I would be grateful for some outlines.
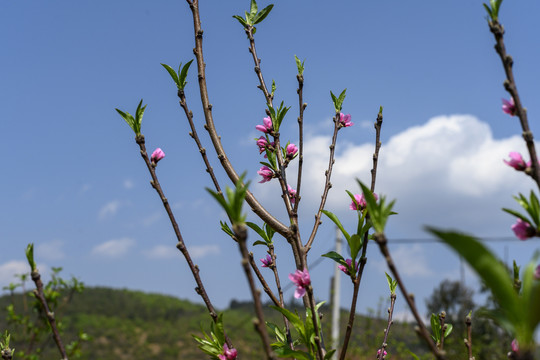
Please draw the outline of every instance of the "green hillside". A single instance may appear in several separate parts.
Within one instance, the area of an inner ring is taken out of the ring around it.
[[[82,294],[76,294],[66,306],[57,311],[64,330],[63,340],[66,344],[77,338],[78,331],[83,331],[91,337],[90,341],[82,343],[81,348],[82,352],[81,359],[128,359],[132,360],[145,359],[178,359],[191,360],[208,358],[197,348],[191,334],[202,336],[201,325],[208,331],[210,319],[204,306],[169,296],[145,293],[136,291],[105,288],[86,288]],[[232,301],[230,308],[224,311],[225,330],[238,350],[241,359],[262,359],[258,334],[254,330],[252,304]],[[357,317],[348,359],[373,359],[377,349],[381,342],[386,321],[370,317]],[[412,324],[393,324],[388,347],[392,359],[411,359],[406,349],[411,349],[419,355],[424,353],[423,344],[418,340]],[[27,344],[21,343],[18,334],[23,329],[6,325],[6,306],[15,301],[15,310],[21,312],[23,308],[22,295],[16,293],[13,298],[6,296],[0,297],[0,330],[9,329],[12,333],[12,346],[16,349],[25,349]],[[38,359],[58,359],[59,355],[49,336],[44,343],[44,351]],[[282,320],[274,310],[266,309],[266,320],[282,325]],[[330,322],[330,308],[323,308],[322,312],[326,317],[324,324],[328,326]],[[343,311],[341,329],[345,329],[346,315]],[[324,334],[331,334],[327,327]]]

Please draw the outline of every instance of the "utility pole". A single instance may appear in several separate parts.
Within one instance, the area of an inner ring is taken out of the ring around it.
[[[339,349],[340,334],[339,330],[340,318],[340,272],[339,268],[335,265],[334,275],[331,284],[332,314],[331,333],[332,349]],[[341,234],[338,228],[336,226],[336,244],[335,251],[339,254],[341,253],[342,245],[342,239]],[[332,360],[338,360],[338,352],[333,354]]]

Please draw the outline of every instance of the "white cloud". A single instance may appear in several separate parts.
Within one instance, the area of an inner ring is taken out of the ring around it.
[[[0,288],[8,285],[11,283],[18,283],[19,281],[14,277],[16,274],[20,274],[29,273],[30,269],[28,263],[24,261],[20,261],[12,260],[0,265]]]
[[[54,261],[62,259],[66,256],[65,255],[62,248],[63,248],[64,242],[60,240],[53,240],[53,241],[45,243],[40,244],[36,246],[36,252],[35,250],[36,257]]]
[[[165,259],[174,258],[180,256],[184,257],[178,250],[175,246],[161,245],[157,245],[145,253],[149,258],[158,259]],[[189,246],[188,249],[192,259],[199,259],[211,255],[219,254],[220,250],[219,246],[215,245],[204,245],[200,246]]]
[[[104,219],[108,217],[113,216],[117,213],[120,206],[120,201],[116,200],[114,200],[104,205],[99,211],[98,215],[99,219]]]
[[[389,223],[397,224],[402,234],[420,234],[423,224],[456,227],[482,235],[511,235],[509,227],[514,220],[500,211],[501,206],[515,207],[511,196],[520,191],[527,191],[531,184],[529,179],[505,165],[502,160],[508,157],[509,151],[520,151],[526,153],[523,140],[517,135],[501,139],[495,139],[488,124],[470,115],[436,116],[422,125],[409,128],[383,142],[379,158],[376,191],[397,199],[395,210],[400,214]],[[345,214],[350,201],[345,191],[359,192],[355,177],[366,183],[370,183],[374,143],[370,142],[362,144],[338,143],[331,182],[333,186],[330,192],[326,208],[338,214]],[[313,136],[306,141],[302,195],[303,207],[315,208],[319,202],[324,183],[324,172],[328,165],[330,136]],[[269,186],[259,191],[266,202],[271,202],[273,194]]]
[[[135,243],[134,239],[126,238],[119,239],[114,239],[103,243],[94,247],[92,253],[96,255],[108,257],[119,257],[125,254]]]
[[[142,220],[142,224],[145,226],[150,226],[158,221],[162,216],[162,211],[158,211],[146,217]]]
[[[415,244],[413,245],[402,245],[398,247],[390,249],[391,256],[401,275],[412,277],[428,277],[434,274],[433,273],[429,266],[424,249],[420,244]],[[374,265],[382,271],[388,272],[386,261],[382,259],[378,262]]]

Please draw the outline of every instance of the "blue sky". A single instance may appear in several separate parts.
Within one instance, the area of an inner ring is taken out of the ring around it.
[[[0,123],[1,147],[6,159],[1,184],[0,247],[0,286],[8,284],[13,273],[25,272],[24,249],[28,242],[36,243],[36,258],[45,273],[52,266],[60,266],[89,285],[121,287],[171,294],[199,302],[187,265],[175,247],[176,242],[162,205],[152,188],[132,133],[113,108],[133,113],[141,97],[147,106],[142,129],[150,150],[161,146],[167,157],[158,166],[158,176],[175,211],[187,245],[199,265],[210,296],[218,307],[226,307],[232,298],[244,300],[249,297],[236,246],[218,228],[225,215],[205,191],[210,182],[177,101],[175,86],[159,63],[173,65],[192,59],[193,33],[189,8],[184,1],[46,2],[5,2],[0,13],[2,83],[0,93],[3,115]],[[372,125],[380,105],[385,107],[378,192],[397,198],[396,215],[389,223],[388,235],[410,292],[425,298],[443,278],[459,279],[459,259],[440,244],[399,243],[400,239],[426,239],[425,224],[462,229],[483,237],[512,237],[513,219],[498,209],[515,206],[511,196],[531,188],[533,183],[501,162],[511,150],[524,151],[518,121],[501,112],[503,73],[480,1],[425,2],[345,1],[276,1],[273,12],[258,28],[256,39],[264,77],[277,83],[276,100],[293,106],[281,129],[282,138],[297,143],[296,117],[298,112],[294,55],[305,61],[306,178],[300,212],[301,230],[307,239],[321,192],[331,133],[333,109],[329,93],[348,89],[343,111],[352,115],[354,126],[340,131],[333,184],[327,209],[336,213],[351,228],[356,214],[349,212],[345,188],[357,193],[356,177],[368,182],[374,133]],[[275,201],[276,184],[258,184],[259,155],[253,139],[259,136],[254,127],[263,121],[265,105],[263,95],[256,89],[257,81],[244,32],[232,15],[244,13],[250,3],[246,1],[202,1],[201,10],[209,91],[217,127],[228,155],[238,172],[247,171],[254,191],[265,207],[285,218],[281,204]],[[540,47],[533,26],[540,2],[506,0],[501,9],[501,19],[506,28],[507,49],[514,58],[516,79],[533,131],[537,133]],[[380,297],[386,297],[385,264],[372,245],[358,309],[376,308]],[[194,67],[188,78],[186,94],[211,161],[223,185],[228,183],[204,130]],[[527,263],[539,242],[515,241],[487,243],[502,258]],[[328,282],[335,264],[326,259],[311,270],[319,300],[328,300]],[[333,247],[334,228],[325,220],[310,256],[312,261]],[[282,279],[294,268],[286,247],[278,242]],[[343,277],[343,307],[352,292]],[[252,249],[258,259],[264,256],[263,248]],[[467,284],[476,284],[473,275],[467,270]]]

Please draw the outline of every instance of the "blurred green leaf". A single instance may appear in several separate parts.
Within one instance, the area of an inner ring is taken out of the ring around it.
[[[349,242],[350,238],[350,236],[344,228],[337,216],[335,215],[331,212],[326,210],[322,210],[322,213],[326,215],[329,219],[333,221],[340,230],[348,242]]]
[[[26,257],[32,272],[34,272],[36,269],[36,264],[34,260],[34,247],[33,243],[29,243],[31,244],[28,244],[25,252],[26,253]]]

